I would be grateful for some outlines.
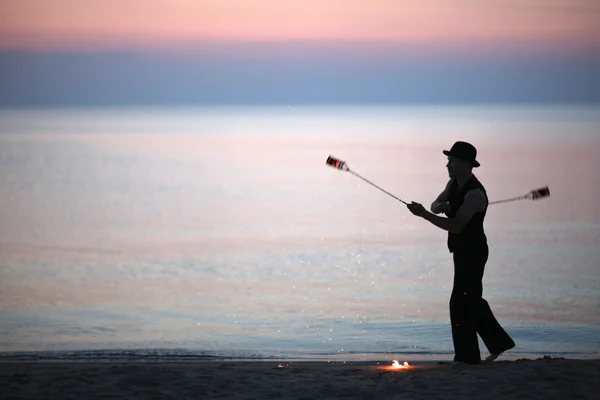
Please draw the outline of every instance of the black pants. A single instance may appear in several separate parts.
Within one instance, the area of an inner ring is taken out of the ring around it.
[[[490,252],[486,243],[472,248],[453,252],[454,266],[454,283],[450,303],[450,316],[452,327],[452,334],[455,351],[455,361],[461,361],[476,364],[480,363],[481,359],[477,335],[479,334],[490,353],[499,353],[514,347],[515,343],[496,320],[486,300],[482,298],[483,287],[482,283],[484,268]]]

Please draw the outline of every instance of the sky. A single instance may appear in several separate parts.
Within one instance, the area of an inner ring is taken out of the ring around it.
[[[0,0],[0,106],[169,104],[186,103],[259,103],[480,102],[530,101],[539,102],[600,102],[600,19],[600,3],[590,0],[492,0],[484,2],[471,0],[413,0],[330,1],[308,0],[132,0],[128,1],[24,0]]]

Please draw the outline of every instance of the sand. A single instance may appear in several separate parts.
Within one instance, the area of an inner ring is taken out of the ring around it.
[[[499,361],[486,365],[452,367],[448,364],[442,365],[435,362],[416,362],[410,370],[387,370],[373,362],[329,362],[309,361],[281,363],[286,368],[278,368],[278,361],[246,361],[146,362],[7,362],[0,364],[1,399],[286,399],[547,399],[600,399],[600,360],[546,359]]]

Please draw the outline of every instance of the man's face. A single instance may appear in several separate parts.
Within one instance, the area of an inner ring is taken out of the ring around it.
[[[471,165],[468,161],[464,161],[459,159],[452,156],[448,156],[448,162],[446,166],[448,170],[449,176],[452,177],[461,176],[469,173],[471,169]]]

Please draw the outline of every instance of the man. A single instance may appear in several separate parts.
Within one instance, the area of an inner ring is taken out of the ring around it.
[[[431,214],[421,204],[413,202],[406,206],[413,214],[423,218],[439,228],[448,231],[448,249],[453,254],[454,268],[454,281],[450,304],[450,316],[455,354],[454,361],[475,364],[481,363],[477,334],[479,334],[490,352],[490,356],[486,358],[486,362],[493,361],[503,352],[515,347],[515,343],[496,320],[486,300],[482,298],[482,283],[484,268],[488,258],[488,246],[483,224],[487,209],[488,201],[485,189],[472,172],[472,168],[481,166],[476,159],[477,152],[475,147],[469,143],[457,141],[449,151],[442,151],[448,158],[447,167],[450,179],[444,190],[431,205]],[[446,213],[447,218],[435,215],[442,212]]]

